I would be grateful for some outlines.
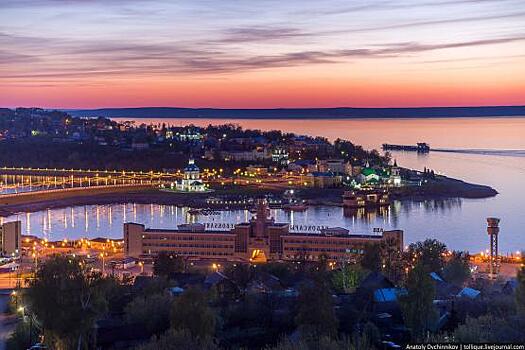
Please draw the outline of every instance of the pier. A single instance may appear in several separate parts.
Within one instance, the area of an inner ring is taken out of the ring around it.
[[[415,145],[404,145],[390,144],[386,144],[386,143],[382,145],[382,149],[386,151],[388,150],[401,151],[406,151],[422,153],[427,153],[431,151],[430,147],[427,143],[421,142],[422,143],[418,143]]]

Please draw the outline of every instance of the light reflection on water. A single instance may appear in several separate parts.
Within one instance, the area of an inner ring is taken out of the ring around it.
[[[72,183],[71,177],[57,176],[47,176],[25,175],[16,175],[0,174],[0,194],[9,194],[45,190],[67,188],[74,186],[78,186],[80,181],[77,177]]]
[[[79,206],[59,209],[52,209],[31,213],[23,213],[5,218],[0,218],[0,222],[18,220],[22,222],[23,234],[44,237],[50,240],[104,237],[121,238],[122,234],[123,222],[137,222],[152,228],[175,228],[182,223],[197,222],[208,224],[211,229],[228,229],[234,224],[248,221],[252,216],[249,210],[219,211],[211,215],[190,215],[187,207],[180,207],[169,205],[128,203],[124,204]],[[402,228],[408,218],[424,217],[430,212],[446,216],[448,212],[462,205],[460,200],[448,200],[446,201],[432,201],[417,203],[395,201],[390,207],[368,211],[363,210],[349,211],[339,207],[311,207],[303,212],[288,212],[278,209],[270,209],[271,216],[278,222],[289,222],[295,231],[310,231],[317,232],[320,227],[344,227],[354,233],[363,234],[371,234],[374,228],[392,229]],[[409,235],[408,240],[414,240]]]
[[[418,142],[428,142],[433,148],[452,149],[464,149],[458,153],[431,152],[425,155],[408,152],[392,152],[400,166],[422,170],[426,167],[443,174],[470,182],[492,186],[500,193],[494,198],[395,203],[382,213],[361,213],[345,217],[342,208],[331,207],[309,208],[306,212],[289,214],[282,211],[271,211],[277,220],[290,222],[294,225],[342,226],[356,233],[371,233],[374,227],[404,229],[406,243],[431,237],[444,241],[450,248],[478,252],[488,247],[485,217],[494,216],[502,218],[499,245],[502,252],[525,250],[525,216],[523,210],[525,198],[525,151],[525,118],[425,118],[415,119],[295,120],[277,120],[163,119],[139,120],[139,123],[165,123],[173,125],[186,125],[191,123],[199,125],[234,123],[243,127],[270,130],[276,129],[303,134],[324,136],[332,140],[339,138],[348,139],[369,149],[375,148],[379,149],[382,143],[414,144]],[[150,227],[174,227],[178,224],[190,221],[235,223],[248,220],[251,215],[248,211],[223,212],[218,216],[191,218],[186,215],[187,209],[170,206],[131,204],[117,204],[59,209],[15,216],[1,220],[10,220],[18,218],[23,221],[25,232],[54,239],[103,236],[122,237],[122,223],[129,221],[143,223]],[[483,148],[484,152],[472,151]]]

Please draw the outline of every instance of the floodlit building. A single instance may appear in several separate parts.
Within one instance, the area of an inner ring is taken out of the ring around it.
[[[391,167],[390,174],[390,183],[397,187],[400,186],[401,186],[402,182],[401,174],[400,173],[400,169],[397,164],[397,161],[394,161],[394,165]]]
[[[287,150],[283,148],[277,148],[272,151],[272,161],[281,165],[288,165],[289,163],[289,154]]]
[[[324,172],[330,172],[338,174],[345,174],[352,175],[352,164],[349,162],[342,159],[328,159],[326,160],[317,160],[316,163],[317,167],[317,171]]]
[[[124,223],[124,255],[138,258],[146,256],[152,256],[162,252],[167,252],[193,259],[220,259],[232,261],[259,262],[265,262],[269,260],[317,260],[320,255],[327,255],[331,260],[346,261],[355,259],[363,252],[366,245],[381,242],[387,240],[402,250],[403,244],[403,230],[385,231],[380,235],[355,235],[342,228],[325,229],[318,233],[300,233],[290,232],[289,223],[277,223],[270,217],[266,201],[260,201],[257,210],[257,215],[248,222],[235,225],[233,229],[227,231],[207,230],[203,224],[189,224],[181,225],[176,229],[147,229],[143,224],[129,223]]]
[[[303,182],[307,185],[312,186],[310,187],[325,188],[336,187],[341,185],[343,177],[339,175],[332,172],[324,172],[317,171],[306,174],[308,175],[303,176]]]
[[[6,256],[19,255],[21,248],[21,221],[14,221],[12,222],[8,222],[0,225],[0,254]]]
[[[200,177],[200,169],[195,163],[193,158],[190,158],[188,164],[184,169],[183,179],[179,180],[176,184],[176,188],[178,191],[189,192],[205,192],[206,188]]]

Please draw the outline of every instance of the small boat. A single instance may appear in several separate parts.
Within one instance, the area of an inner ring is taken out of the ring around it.
[[[286,211],[303,211],[307,210],[308,206],[305,204],[295,203],[293,204],[286,204],[282,206],[282,209]]]
[[[203,209],[195,208],[190,208],[187,213],[191,215],[196,215],[201,214],[202,210]]]

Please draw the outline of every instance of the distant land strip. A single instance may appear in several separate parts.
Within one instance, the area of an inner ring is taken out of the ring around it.
[[[155,107],[125,108],[79,109],[71,109],[63,110],[74,116],[83,117],[134,118],[194,118],[247,119],[341,119],[364,118],[448,118],[521,116],[525,117],[525,106],[491,106],[487,107],[429,107],[407,108],[352,108],[348,107],[332,108],[288,108],[266,109],[235,109],[201,108]]]

